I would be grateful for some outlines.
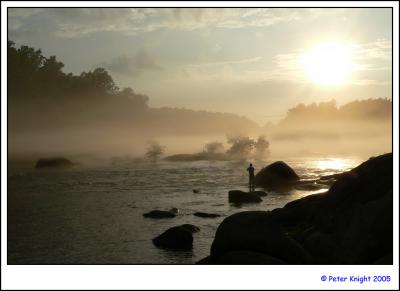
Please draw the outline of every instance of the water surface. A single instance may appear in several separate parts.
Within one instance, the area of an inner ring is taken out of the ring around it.
[[[13,264],[191,264],[208,255],[215,232],[221,221],[227,216],[240,211],[251,210],[269,210],[284,206],[287,202],[317,192],[296,190],[279,193],[271,192],[258,204],[249,204],[238,208],[228,203],[228,191],[233,189],[246,190],[247,182],[246,163],[240,162],[160,162],[156,164],[136,163],[125,163],[103,167],[91,168],[79,167],[68,170],[46,171],[31,171],[9,175],[8,180],[8,263]],[[352,168],[362,161],[356,159],[293,159],[286,161],[301,177],[306,179],[339,172]],[[192,251],[186,252],[160,250],[153,245],[151,240],[170,227],[190,222],[202,230],[194,235],[194,246]],[[167,210],[175,207],[179,209],[179,215],[171,219],[151,219],[142,217],[144,213],[154,209]],[[192,216],[197,211],[221,214],[221,217],[212,219]],[[201,191],[197,194],[193,193],[193,188]]]

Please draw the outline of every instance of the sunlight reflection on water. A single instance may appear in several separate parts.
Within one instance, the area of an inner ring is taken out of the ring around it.
[[[329,170],[344,171],[349,169],[353,167],[354,165],[354,161],[347,159],[331,158],[333,159],[327,159],[323,160],[315,161],[316,165],[315,166],[319,168],[321,170]]]

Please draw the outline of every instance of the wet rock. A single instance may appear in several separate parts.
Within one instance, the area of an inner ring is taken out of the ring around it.
[[[73,166],[74,164],[69,160],[65,158],[57,157],[55,158],[42,158],[38,160],[35,166],[35,168],[39,169],[42,168],[68,168]]]
[[[255,194],[252,192],[245,192],[238,190],[232,190],[230,191],[229,192],[229,197],[228,199],[230,203],[234,203],[238,204],[245,203],[258,203],[262,201],[262,199],[258,196],[260,195]]]
[[[177,215],[176,214],[170,211],[154,210],[151,211],[142,215],[145,217],[150,218],[162,219],[160,218],[173,218]]]
[[[299,177],[296,173],[292,168],[282,161],[277,161],[260,170],[255,177],[255,185],[260,186],[270,189],[276,189],[281,188],[288,187],[294,183],[299,180]]]
[[[169,249],[174,250],[191,250],[193,247],[193,237],[191,232],[184,227],[180,226],[176,226],[169,229],[163,233],[152,240],[154,245],[159,248]]]
[[[194,216],[205,218],[214,218],[219,217],[222,215],[209,213],[200,212],[196,212],[195,211]]]

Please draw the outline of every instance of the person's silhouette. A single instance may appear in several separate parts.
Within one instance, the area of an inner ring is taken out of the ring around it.
[[[252,164],[250,164],[250,165],[247,169],[247,170],[249,173],[249,192],[250,192],[254,191],[255,187],[254,178],[254,172],[255,170]]]

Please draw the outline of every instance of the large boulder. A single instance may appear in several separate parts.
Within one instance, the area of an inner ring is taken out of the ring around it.
[[[211,248],[211,257],[214,262],[219,257],[228,252],[239,250],[262,253],[273,257],[291,264],[301,264],[310,263],[312,260],[311,256],[293,239],[288,236],[281,228],[270,219],[270,213],[263,211],[248,211],[236,213],[230,216],[223,221],[218,228],[213,242]]]
[[[229,191],[229,202],[232,203],[240,204],[245,203],[258,203],[262,201],[262,200],[260,197],[260,195],[252,192],[245,192],[238,190],[233,190]]]
[[[191,250],[193,247],[193,239],[192,232],[187,229],[187,227],[177,226],[169,229],[163,233],[152,240],[155,246],[161,248],[175,250]]]
[[[173,218],[177,215],[171,211],[155,210],[153,210],[147,213],[144,213],[143,216],[147,218],[154,218],[158,219],[165,218]]]
[[[54,158],[42,158],[38,160],[35,166],[35,168],[39,169],[42,168],[68,168],[73,166],[74,164],[69,160],[65,158],[60,157],[56,157]]]
[[[391,152],[377,157],[371,158],[365,162],[348,172],[345,172],[332,186],[329,191],[330,196],[336,199],[339,204],[343,203],[349,205],[356,202],[361,203],[365,203],[372,200],[381,198],[385,194],[393,189],[393,156]]]
[[[317,231],[311,231],[305,238],[303,244],[306,249],[313,255],[317,263],[325,264],[329,263],[333,263],[336,261],[335,254],[338,248],[337,244],[329,234],[324,233]]]
[[[274,189],[286,187],[290,187],[293,184],[299,180],[299,177],[296,173],[292,168],[282,161],[277,161],[260,170],[255,177],[255,185],[260,186],[270,189]]]
[[[372,263],[388,253],[393,252],[393,198],[393,193],[390,191],[380,199],[376,199],[363,204],[357,203],[350,209],[343,212],[343,217],[337,218],[336,223],[336,234],[338,238],[339,247],[336,251],[335,256],[339,260],[338,263],[347,264],[365,264]]]

